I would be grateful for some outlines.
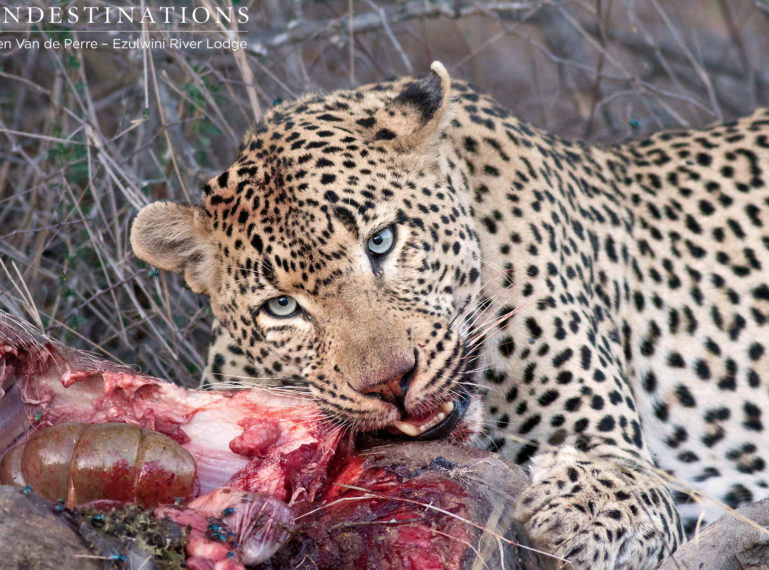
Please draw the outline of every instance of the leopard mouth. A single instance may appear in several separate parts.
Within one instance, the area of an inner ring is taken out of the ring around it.
[[[389,438],[401,438],[405,435],[408,439],[418,441],[440,439],[448,436],[456,427],[463,417],[470,403],[470,393],[466,390],[462,390],[460,395],[455,400],[443,403],[442,405],[428,413],[418,416],[412,416],[406,415],[399,420],[395,421],[378,433],[383,436]]]

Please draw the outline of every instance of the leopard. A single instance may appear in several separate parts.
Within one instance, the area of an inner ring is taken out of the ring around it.
[[[769,495],[764,411],[769,403],[769,282],[769,110],[760,107],[752,115],[702,128],[672,129],[610,145],[567,140],[527,123],[435,62],[428,74],[303,97],[273,106],[245,136],[236,161],[203,186],[200,206],[160,201],[143,206],[133,224],[130,238],[135,255],[156,268],[182,274],[191,291],[208,296],[215,321],[205,378],[210,385],[263,384],[313,398],[326,417],[353,432],[416,439],[441,438],[484,446],[529,469],[531,484],[513,506],[535,546],[580,568],[650,568],[674,551],[695,529],[727,510]]]

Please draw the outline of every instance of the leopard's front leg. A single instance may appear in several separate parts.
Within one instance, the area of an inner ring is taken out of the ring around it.
[[[663,481],[644,460],[618,457],[616,448],[609,450],[594,449],[589,453],[581,452],[569,445],[556,450],[544,452],[534,457],[531,463],[532,484],[519,500],[515,516],[525,525],[534,546],[568,560],[574,568],[607,569],[639,569],[650,568],[674,551],[683,540],[683,530],[669,490]]]

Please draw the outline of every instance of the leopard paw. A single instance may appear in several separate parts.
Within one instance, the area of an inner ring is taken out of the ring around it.
[[[534,458],[531,465],[532,485],[521,495],[516,508],[516,518],[524,524],[534,546],[569,561],[574,568],[607,568],[628,569],[651,568],[660,560],[671,553],[682,539],[680,523],[669,492],[660,479],[635,462],[596,457],[579,451],[572,447],[564,447],[556,451],[542,453]]]

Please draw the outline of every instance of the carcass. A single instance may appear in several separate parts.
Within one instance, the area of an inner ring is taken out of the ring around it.
[[[192,501],[183,490],[161,497],[152,490],[139,491],[142,501],[123,496],[119,499],[152,507],[154,518],[173,521],[186,531],[186,566],[194,568],[428,568],[544,568],[554,561],[527,548],[522,530],[512,518],[512,507],[526,480],[521,471],[488,452],[444,442],[398,442],[361,448],[350,434],[327,422],[313,402],[263,389],[232,391],[188,390],[61,346],[0,312],[0,454],[35,439],[48,438],[45,428],[78,422],[74,431],[82,434],[83,424],[121,424],[135,427],[117,428],[121,442],[138,428],[164,434],[193,457],[197,472]],[[10,524],[0,525],[0,550],[19,550],[22,534],[34,540],[35,534],[17,532],[26,522],[22,498],[7,506],[0,501],[0,516]],[[115,506],[115,497],[83,493],[88,508]],[[113,553],[100,558],[130,567],[130,556]],[[36,481],[24,481],[20,494],[35,491]],[[61,497],[68,507],[81,502],[71,497]],[[152,567],[152,560],[142,560],[143,567]]]

